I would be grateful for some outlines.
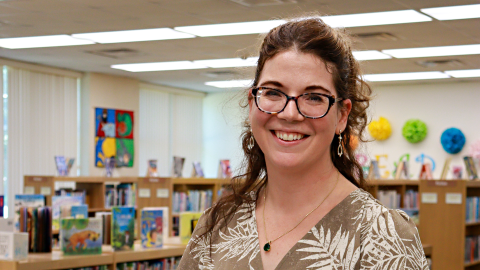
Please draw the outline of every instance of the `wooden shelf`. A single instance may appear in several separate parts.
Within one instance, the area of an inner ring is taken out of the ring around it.
[[[63,256],[62,251],[54,251],[51,253],[29,253],[27,260],[15,262],[12,266],[14,265],[17,267],[9,269],[24,270],[48,270],[63,269],[76,268],[100,265],[110,265],[114,263],[114,258],[112,253],[104,253],[100,255],[67,256]],[[9,268],[0,268],[6,270]]]
[[[133,251],[120,251],[114,252],[114,257],[115,263],[150,260],[167,257],[173,257],[182,256],[185,250],[186,245],[181,246],[175,245],[166,245],[159,249],[143,249],[140,244],[135,244]]]
[[[480,188],[480,180],[463,180],[466,182],[466,186],[472,188]]]
[[[466,222],[465,225],[468,226],[475,226],[480,225],[480,221],[475,221],[473,222]]]
[[[220,184],[229,183],[229,179],[225,179],[205,178],[171,178],[173,184],[176,185],[180,184],[191,185],[213,185]]]
[[[478,265],[480,265],[480,260],[479,260],[472,262],[468,262],[467,264],[467,261],[464,265],[464,267],[468,267]]]
[[[426,256],[431,256],[432,254],[432,246],[428,244],[423,244],[423,246],[424,252]]]
[[[419,180],[398,179],[370,179],[372,180],[367,180],[367,185],[388,186],[407,185],[418,186]]]

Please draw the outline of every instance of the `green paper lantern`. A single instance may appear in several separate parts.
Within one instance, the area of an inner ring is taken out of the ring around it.
[[[426,125],[423,121],[416,119],[409,119],[404,125],[402,130],[402,134],[405,139],[409,142],[412,143],[416,143],[420,142],[425,139],[428,129]]]

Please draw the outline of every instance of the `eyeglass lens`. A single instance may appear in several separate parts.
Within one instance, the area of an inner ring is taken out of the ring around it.
[[[301,114],[308,117],[321,117],[329,110],[330,104],[328,97],[322,95],[317,93],[305,93],[297,99],[298,108]],[[257,104],[261,110],[272,113],[277,113],[283,110],[286,106],[287,100],[287,96],[282,92],[278,90],[274,89],[259,89],[257,93]]]

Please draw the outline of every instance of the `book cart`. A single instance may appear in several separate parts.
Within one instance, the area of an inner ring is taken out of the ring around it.
[[[89,213],[100,211],[110,211],[105,206],[105,185],[109,183],[136,183],[137,201],[137,210],[145,207],[168,206],[170,210],[170,221],[179,214],[172,215],[172,192],[185,192],[189,190],[205,190],[209,189],[213,191],[213,201],[217,200],[218,194],[222,187],[229,183],[229,179],[187,178],[136,177],[120,177],[116,178],[96,177],[65,177],[43,176],[24,176],[24,187],[31,192],[45,195],[47,205],[51,205],[51,196],[54,195],[55,182],[76,182],[76,189],[83,189],[87,190],[86,202],[89,206]],[[133,251],[127,251],[113,252],[110,246],[104,246],[102,255],[63,256],[61,251],[55,250],[51,253],[30,253],[26,261],[0,261],[0,270],[21,270],[66,269],[102,265],[106,265],[109,270],[115,270],[116,263],[150,260],[179,256],[183,254],[186,245],[166,243],[162,249],[142,249],[138,243]],[[419,181],[411,180],[369,180],[367,190],[375,197],[379,190],[395,190],[401,195],[402,201],[406,190],[419,190]],[[424,245],[424,250],[427,256],[436,256],[431,245]],[[434,243],[422,238],[425,243]],[[137,212],[137,219],[140,223],[140,218]]]

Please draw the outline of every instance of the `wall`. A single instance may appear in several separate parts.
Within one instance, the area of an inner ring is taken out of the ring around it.
[[[81,148],[80,152],[81,166],[81,175],[92,176],[101,176],[105,174],[105,168],[96,168],[94,163],[95,129],[95,107],[101,107],[134,111],[134,145],[135,149],[134,160],[134,166],[130,168],[123,167],[115,169],[114,176],[118,175],[125,176],[138,176],[138,171],[139,127],[138,123],[139,115],[139,82],[135,79],[95,73],[88,73],[82,78],[81,101]]]
[[[379,142],[373,141],[361,146],[358,150],[367,154],[374,159],[375,155],[388,154],[388,161],[382,160],[381,164],[388,167],[382,170],[393,171],[393,162],[398,160],[404,153],[410,153],[411,157],[410,164],[412,177],[417,178],[421,166],[413,160],[422,153],[432,157],[438,165],[433,176],[439,178],[445,160],[449,155],[442,148],[440,142],[441,133],[447,128],[456,127],[462,130],[466,137],[466,144],[463,151],[453,156],[452,165],[463,165],[462,157],[468,154],[469,145],[480,137],[480,82],[456,82],[438,81],[434,83],[393,85],[389,86],[374,86],[375,98],[370,107],[370,117],[375,120],[382,116],[386,117],[391,123],[393,131],[391,137],[387,140]],[[246,114],[241,112],[238,106],[238,92],[208,94],[204,102],[204,160],[207,176],[216,176],[216,167],[219,159],[226,158],[231,160],[232,168],[238,168],[242,158],[242,154],[240,146],[241,121]],[[410,144],[401,136],[401,129],[404,123],[411,118],[419,118],[428,125],[428,134],[425,140],[417,144]]]

